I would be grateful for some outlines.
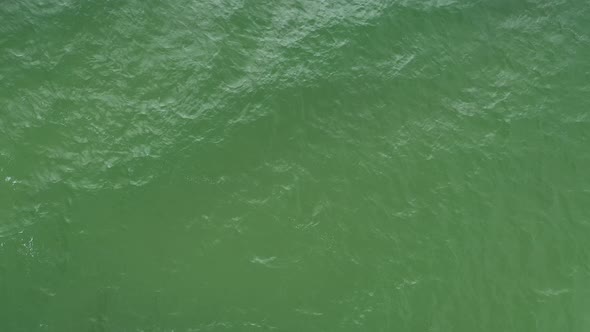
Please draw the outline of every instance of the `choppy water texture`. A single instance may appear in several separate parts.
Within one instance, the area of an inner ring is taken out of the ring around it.
[[[176,331],[590,331],[590,19],[590,4],[585,1],[511,1],[394,0],[332,1],[176,0],[172,1],[4,0],[0,6],[0,330],[8,332],[51,331]]]

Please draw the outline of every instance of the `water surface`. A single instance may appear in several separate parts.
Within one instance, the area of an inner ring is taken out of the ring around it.
[[[53,331],[295,331],[590,331],[590,115],[588,110],[590,91],[590,6],[585,1],[374,1],[125,0],[121,1],[51,0],[5,0],[0,7],[0,330],[14,332]]]

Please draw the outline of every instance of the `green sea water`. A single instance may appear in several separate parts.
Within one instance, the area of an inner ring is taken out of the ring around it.
[[[590,2],[579,0],[291,0],[1,0],[0,9],[0,332],[391,331],[459,332],[494,331],[590,331]]]

